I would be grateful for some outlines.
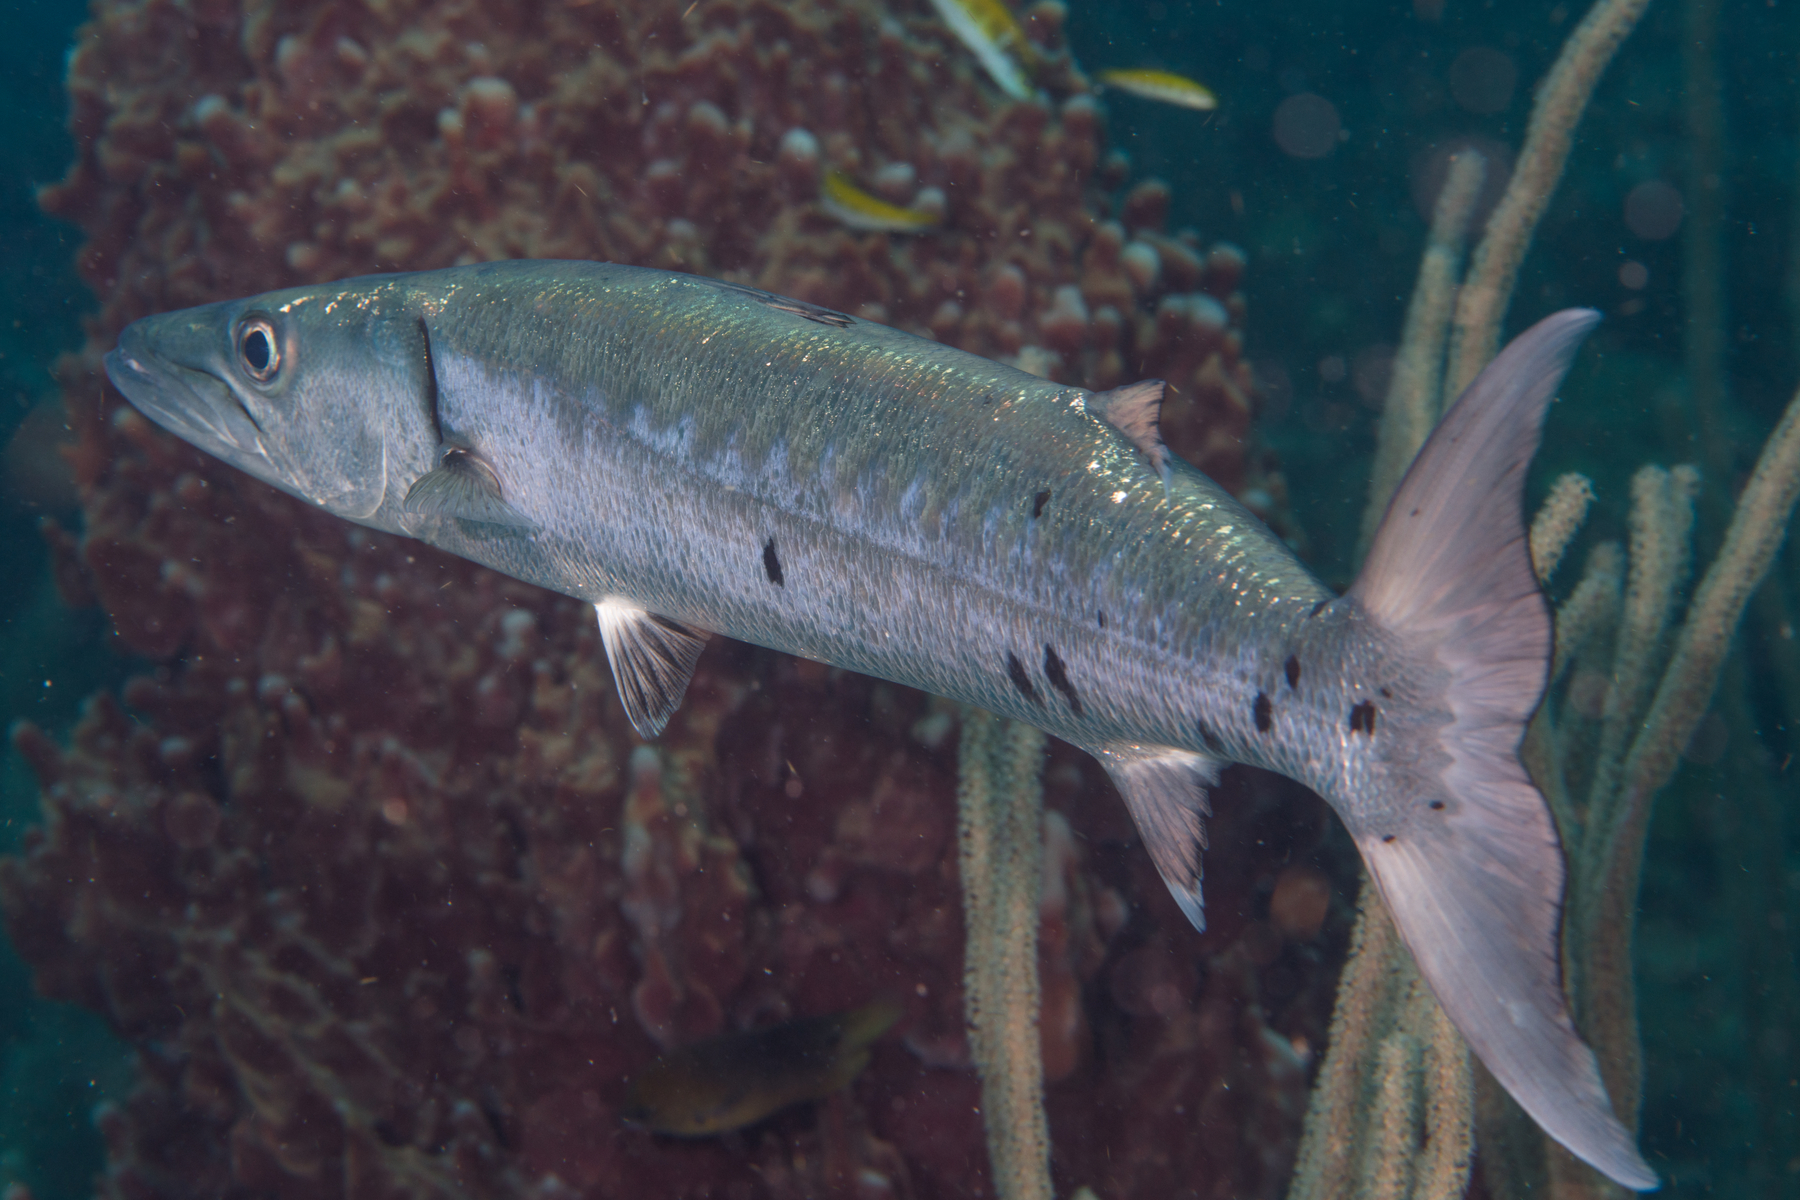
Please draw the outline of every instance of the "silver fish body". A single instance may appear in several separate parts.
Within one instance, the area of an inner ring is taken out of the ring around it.
[[[1206,787],[1226,760],[1273,768],[1318,790],[1347,822],[1424,974],[1477,1053],[1551,1134],[1625,1184],[1654,1187],[1566,1014],[1555,953],[1563,870],[1554,829],[1515,752],[1543,685],[1549,626],[1523,547],[1519,487],[1545,405],[1592,317],[1552,317],[1503,354],[1450,415],[1402,487],[1356,589],[1335,598],[1270,531],[1212,481],[1162,452],[1153,424],[1160,387],[1091,394],[847,315],[704,278],[605,264],[516,262],[344,281],[153,317],[127,328],[107,365],[113,381],[147,416],[229,462],[337,515],[424,541],[596,606],[622,697],[642,733],[655,733],[679,699],[705,634],[716,632],[952,697],[1037,725],[1099,757],[1119,785],[1164,879],[1198,925]]]

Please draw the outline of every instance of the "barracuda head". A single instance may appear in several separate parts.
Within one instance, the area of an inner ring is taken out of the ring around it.
[[[397,508],[408,483],[429,467],[436,442],[431,415],[429,353],[422,319],[401,277],[378,277],[223,302],[145,318],[129,326],[105,361],[108,376],[136,408],[170,432],[269,484],[347,519],[400,533]]]

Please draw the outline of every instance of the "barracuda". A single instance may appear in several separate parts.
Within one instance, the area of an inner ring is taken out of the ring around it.
[[[1357,584],[1335,598],[1268,529],[1213,482],[1168,454],[1157,431],[1160,382],[1092,394],[830,310],[699,277],[604,264],[515,262],[343,281],[152,317],[128,327],[106,364],[111,380],[147,417],[234,466],[344,518],[431,544],[594,605],[621,697],[637,731],[654,737],[677,706],[708,634],[723,634],[959,699],[1033,724],[1094,754],[1118,785],[1158,869],[1191,920],[1200,926],[1206,790],[1226,761],[1275,769],[1318,791],[1345,821],[1434,995],[1494,1075],[1551,1136],[1625,1186],[1648,1190],[1657,1180],[1610,1109],[1592,1054],[1575,1033],[1561,987],[1557,941],[1564,865],[1547,807],[1516,755],[1544,685],[1551,630],[1522,529],[1522,482],[1548,402],[1596,314],[1575,309],[1546,319],[1506,348],[1444,419],[1397,492]]]

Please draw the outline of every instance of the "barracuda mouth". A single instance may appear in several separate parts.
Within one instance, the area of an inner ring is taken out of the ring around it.
[[[267,478],[271,465],[260,427],[239,403],[229,387],[213,373],[162,358],[145,346],[145,338],[134,325],[122,334],[117,348],[104,357],[108,377],[134,407],[164,429],[237,467]]]

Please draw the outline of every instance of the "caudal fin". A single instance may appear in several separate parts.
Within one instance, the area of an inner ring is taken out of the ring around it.
[[[1549,609],[1533,574],[1522,512],[1523,477],[1539,441],[1544,412],[1583,338],[1600,318],[1590,310],[1567,310],[1541,321],[1510,344],[1479,376],[1431,435],[1390,504],[1351,596],[1414,657],[1434,659],[1446,669],[1449,722],[1437,732],[1443,754],[1423,756],[1414,785],[1430,801],[1397,828],[1351,828],[1398,928],[1441,1006],[1492,1074],[1551,1137],[1619,1183],[1642,1191],[1659,1183],[1610,1107],[1593,1054],[1575,1032],[1562,987],[1558,943],[1564,880],[1563,854],[1547,805],[1519,762],[1518,747],[1544,689],[1552,637]]]

